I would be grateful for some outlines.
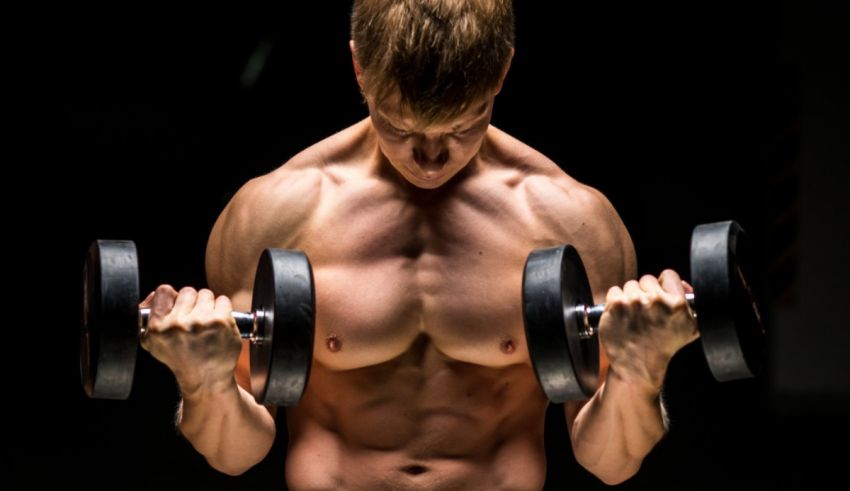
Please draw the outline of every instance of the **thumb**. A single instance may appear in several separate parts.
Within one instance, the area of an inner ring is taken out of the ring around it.
[[[153,291],[139,304],[139,308],[149,308],[152,306],[154,295],[155,297],[155,291]]]

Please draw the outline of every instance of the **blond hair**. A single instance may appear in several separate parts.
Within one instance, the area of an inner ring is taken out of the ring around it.
[[[394,94],[399,94],[402,110],[409,111],[413,117],[427,124],[445,122],[464,112],[469,104],[488,96],[498,85],[509,61],[514,43],[514,18],[511,0],[354,0],[351,22],[351,37],[354,42],[356,59],[362,69],[361,80],[364,96],[373,97],[377,105]]]

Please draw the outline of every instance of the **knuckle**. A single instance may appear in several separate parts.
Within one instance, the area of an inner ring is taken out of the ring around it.
[[[659,316],[665,316],[670,314],[673,310],[670,304],[669,304],[663,299],[659,297],[655,297],[650,303],[650,310],[654,315]]]
[[[620,298],[611,301],[606,303],[606,312],[612,316],[617,318],[622,316],[626,310],[626,304],[624,299]]]
[[[148,333],[158,333],[168,329],[168,323],[163,318],[156,316],[151,316],[148,321]]]
[[[637,310],[641,308],[644,303],[644,299],[639,295],[631,295],[626,302],[626,307],[627,307],[633,310]]]
[[[182,318],[180,322],[181,330],[187,333],[192,334],[196,334],[206,329],[206,323],[204,317],[186,315]]]
[[[224,326],[230,326],[232,321],[232,317],[226,315],[219,312],[214,312],[210,317],[210,322],[213,323]]]
[[[189,286],[185,286],[180,289],[179,294],[182,295],[186,295],[195,294],[197,293],[195,289],[193,287]]]
[[[171,321],[169,322],[159,322],[149,326],[148,332],[153,336],[174,335],[186,330],[186,326],[178,321]]]
[[[663,298],[662,298],[654,291],[642,295],[642,299],[644,299],[645,303],[648,307],[653,309],[666,307],[666,305]]]
[[[192,334],[196,334],[205,330],[206,328],[206,324],[203,319],[197,318],[187,319],[185,323],[185,330]]]
[[[175,291],[173,287],[171,285],[167,284],[161,284],[156,288],[155,293],[159,295],[160,294],[166,295],[170,293]]]
[[[185,330],[191,333],[198,334],[209,332],[216,332],[228,328],[228,322],[222,319],[222,316],[214,314],[213,312],[204,312],[204,313],[188,316],[182,321],[185,326]]]

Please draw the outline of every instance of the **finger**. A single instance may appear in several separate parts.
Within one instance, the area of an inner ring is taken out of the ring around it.
[[[204,288],[199,290],[196,299],[193,309],[196,312],[200,312],[210,314],[214,311],[215,305],[215,296],[211,290]]]
[[[672,307],[683,307],[688,310],[690,310],[685,299],[686,285],[689,287],[680,277],[675,271],[669,269],[662,272],[659,279],[664,290],[664,297],[669,302]]]
[[[684,289],[686,293],[693,293],[694,291],[693,287],[689,282],[682,280],[682,282]]]
[[[672,270],[668,269],[663,271],[659,277],[661,286],[664,290],[666,292],[676,297],[683,297],[685,293],[683,282],[678,274]]]
[[[152,291],[141,303],[140,301],[139,307],[140,309],[145,308],[149,308],[152,306],[154,295],[155,297],[156,292]]]
[[[617,286],[612,286],[608,291],[606,295],[606,305],[610,303],[614,303],[622,299],[624,294],[621,288]]]
[[[175,300],[178,295],[177,291],[169,285],[160,285],[155,291],[154,297],[152,301],[151,312],[151,318],[162,318],[171,312],[174,306]]]
[[[232,313],[233,312],[231,300],[227,296],[221,295],[215,299],[214,312],[215,317],[221,319],[227,319],[230,324],[238,331],[235,320]]]
[[[671,306],[675,304],[676,298],[665,292],[656,277],[651,275],[645,275],[640,280],[641,287],[646,293],[645,314],[650,321],[654,323],[663,323],[663,318],[669,314]]]
[[[642,290],[651,295],[659,295],[663,293],[663,290],[657,278],[651,275],[645,275],[639,280],[639,284]]]
[[[625,301],[632,303],[639,302],[644,302],[646,298],[645,292],[641,289],[640,284],[634,280],[630,280],[624,285],[623,289],[624,297]]]
[[[232,304],[229,298],[224,295],[220,295],[215,299],[214,310],[217,317],[232,317]]]
[[[171,313],[178,316],[182,316],[188,314],[193,309],[197,299],[197,291],[191,287],[185,287],[180,290]]]
[[[620,287],[614,286],[609,289],[606,295],[605,311],[607,312],[610,311],[615,313],[619,312],[622,308],[622,304],[624,300],[624,293]]]

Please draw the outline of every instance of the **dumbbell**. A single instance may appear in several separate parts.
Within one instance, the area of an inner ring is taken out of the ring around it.
[[[311,265],[303,252],[267,248],[260,256],[254,282],[251,312],[232,312],[242,338],[250,341],[251,392],[259,403],[289,406],[299,402],[307,383],[312,360],[315,319],[315,298]],[[132,386],[140,338],[146,333],[150,309],[140,309],[139,269],[135,244],[131,241],[97,240],[89,248],[84,267],[83,318],[80,341],[80,367],[82,386],[90,398],[125,399],[129,396]]]
[[[534,250],[527,258],[523,278],[523,314],[526,339],[531,360],[539,383],[550,401],[558,403],[592,396],[598,384],[599,368],[599,344],[596,333],[605,305],[593,305],[591,291],[585,268],[575,248],[568,245]],[[756,376],[763,363],[764,329],[759,311],[747,279],[749,265],[746,233],[735,221],[698,225],[692,232],[690,258],[691,282],[694,292],[685,296],[697,321],[703,351],[709,367],[715,379],[722,382]]]

